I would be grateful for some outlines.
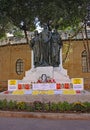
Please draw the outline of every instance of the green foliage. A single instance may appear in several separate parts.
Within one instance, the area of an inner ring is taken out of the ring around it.
[[[90,112],[90,102],[86,102],[82,103],[86,106],[86,111],[89,112]]]
[[[24,102],[17,102],[17,109],[20,110],[25,110],[26,106],[26,103]]]
[[[77,102],[73,104],[73,110],[77,112],[82,112],[86,111],[86,105],[80,102]]]
[[[34,112],[35,110],[33,106],[34,105],[29,104],[28,106],[26,103],[26,109],[25,110],[30,112]]]
[[[50,104],[48,103],[43,103],[44,109],[44,111],[48,112],[50,109]]]
[[[53,103],[55,102],[51,103],[50,102],[48,103],[44,103],[43,101],[43,103],[39,101],[36,101],[32,103],[19,102],[13,101],[12,100],[8,101],[5,99],[4,100],[0,100],[0,110],[10,110],[15,111],[13,110],[21,111],[36,112],[34,111],[43,112],[71,112],[69,113],[74,112],[90,112],[90,102],[86,102],[82,103],[83,102],[78,102],[72,103],[72,104],[65,101],[63,102]]]
[[[52,20],[52,23],[54,27],[57,23],[58,24],[60,28],[64,28],[64,27],[77,25],[79,22],[83,20],[86,14],[86,7],[89,0],[67,0],[69,1],[63,0],[8,0],[0,0],[0,27],[5,26],[6,26],[8,22],[10,22],[19,27],[20,26],[20,22],[23,20],[25,21],[28,27],[28,29],[34,28],[33,25],[34,27],[33,20],[34,22],[34,17],[38,16],[42,23],[43,22],[47,22],[48,20]]]
[[[51,103],[50,106],[50,111],[54,111],[53,112],[57,111],[57,104],[55,103]]]
[[[65,101],[64,102],[60,102],[57,104],[58,110],[59,111],[63,112],[66,111],[71,111],[72,107],[72,105]]]
[[[5,98],[2,102],[2,108],[5,109],[7,108],[7,103],[8,103],[6,99]]]
[[[39,101],[35,101],[33,104],[36,111],[38,110],[38,111],[42,110],[42,103]]]
[[[15,37],[19,38],[23,38],[24,37],[22,33],[22,31],[18,30],[17,30],[13,33]]]
[[[8,106],[8,109],[12,110],[16,109],[16,105],[17,105],[16,101],[13,101],[11,99],[8,103],[7,108]]]
[[[1,38],[6,37],[5,32],[5,30],[4,29],[0,29],[0,39],[3,39]]]
[[[2,102],[4,101],[0,100],[0,108],[2,111],[3,107]]]

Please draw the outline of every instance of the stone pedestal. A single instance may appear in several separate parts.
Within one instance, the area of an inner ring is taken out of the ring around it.
[[[66,70],[61,67],[57,67],[48,66],[44,67],[39,67],[33,68],[31,69],[32,70],[26,71],[25,76],[22,80],[22,82],[26,83],[37,82],[38,80],[42,75],[43,74],[47,75],[45,76],[52,78],[50,79],[55,79],[56,83],[70,83],[71,81],[68,75],[67,74],[67,70]]]
[[[56,83],[71,83],[71,81],[68,75],[67,74],[67,70],[63,68],[62,63],[62,47],[60,50],[60,63],[59,67],[48,66],[40,67],[35,67],[37,68],[34,67],[33,58],[33,50],[32,53],[32,69],[31,69],[27,71],[26,70],[25,76],[22,80],[22,82],[26,83],[30,83],[33,82],[33,83],[38,81],[38,80],[42,75],[43,74],[47,75],[45,76],[52,78],[50,79],[55,79]]]

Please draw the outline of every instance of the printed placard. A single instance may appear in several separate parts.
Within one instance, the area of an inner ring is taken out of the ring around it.
[[[72,89],[67,89],[69,90],[65,89],[63,91],[64,96],[65,95],[75,95],[76,93],[76,91]]]
[[[54,90],[46,90],[42,91],[42,90],[37,91],[39,90],[34,90],[32,93],[32,95],[53,95],[54,94]]]
[[[38,84],[33,84],[32,87],[33,90],[55,90],[56,88],[56,83],[36,83]]]
[[[24,95],[25,91],[23,90],[16,90],[11,93],[14,95]]]
[[[8,90],[11,91],[17,90],[18,82],[18,80],[13,80],[15,79],[11,80],[8,80]]]
[[[72,78],[72,80],[71,80],[73,85],[73,89],[76,90],[83,90],[84,88],[83,78]]]

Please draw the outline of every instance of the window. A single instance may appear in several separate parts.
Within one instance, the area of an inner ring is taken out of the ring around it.
[[[87,53],[85,49],[82,53],[82,71],[84,72],[88,72],[88,66],[87,57]]]
[[[23,73],[23,60],[22,59],[18,59],[16,62],[16,73],[20,75],[21,74]]]

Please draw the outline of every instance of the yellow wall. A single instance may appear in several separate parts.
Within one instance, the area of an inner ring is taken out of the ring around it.
[[[18,44],[16,45],[8,45],[0,47],[0,81],[3,81],[1,80],[5,81],[9,79],[15,79],[13,78],[18,79],[22,79],[24,77],[25,73],[25,71],[29,70],[31,67],[31,56],[30,49],[29,45],[25,44]],[[24,63],[24,72],[20,75],[19,76],[16,72],[16,65],[15,67],[17,59],[22,59]]]
[[[69,73],[70,78],[75,78],[75,77],[79,78],[77,77],[84,78],[85,85],[86,84],[89,88],[90,84],[90,72],[86,73],[87,72],[82,72],[82,60],[81,55],[83,50],[84,51],[85,50],[84,45],[82,40],[78,40],[76,41],[71,41],[70,44],[70,49],[67,59],[63,65],[65,69],[66,68],[68,71],[68,75]],[[63,49],[63,53],[65,49],[65,44],[69,45],[69,42],[67,41],[63,42],[65,43]],[[64,59],[65,55],[64,53],[63,59]],[[88,41],[89,43],[90,45],[90,41]],[[86,45],[86,40],[85,43]]]

